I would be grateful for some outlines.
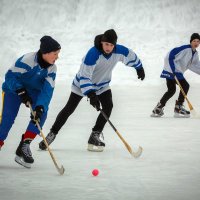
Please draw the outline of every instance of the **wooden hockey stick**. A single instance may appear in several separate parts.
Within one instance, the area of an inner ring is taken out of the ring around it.
[[[196,113],[193,107],[188,98],[181,85],[179,81],[175,75],[174,76],[175,80],[179,87],[183,95],[187,102],[189,108],[191,112],[195,117],[196,115]]]
[[[140,157],[140,154],[141,156],[143,150],[141,146],[140,145],[137,151],[138,152],[134,152],[130,146],[121,135],[111,122],[107,116],[103,111],[101,108],[99,108],[101,113],[104,117],[114,130],[124,144],[127,149],[131,155],[135,157],[136,158]]]
[[[36,121],[36,125],[40,132],[40,134],[42,137],[49,153],[51,157],[56,168],[60,175],[63,175],[65,170],[63,166],[61,164],[61,167],[59,167],[53,154],[49,146],[43,133],[39,123],[37,122],[39,121]],[[28,103],[28,105],[30,109],[32,115],[34,116],[34,112],[30,103]]]

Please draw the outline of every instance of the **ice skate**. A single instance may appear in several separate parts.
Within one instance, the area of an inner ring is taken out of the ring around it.
[[[16,154],[15,161],[19,164],[27,168],[31,168],[31,165],[34,161],[30,148],[30,146],[31,140],[28,140],[24,141],[22,139],[16,151]]]
[[[100,136],[102,133],[103,132],[97,131],[92,131],[92,132],[88,141],[88,151],[101,152],[104,150],[105,144],[105,143],[101,141]]]
[[[189,118],[190,116],[190,112],[186,110],[182,104],[183,103],[179,103],[177,100],[175,105],[174,112],[174,117],[177,118]]]
[[[161,103],[159,102],[156,106],[152,112],[151,117],[160,117],[164,115],[164,111],[163,113],[164,109]]]
[[[48,145],[49,145],[53,142],[56,137],[56,133],[55,135],[51,130],[46,137],[45,139],[46,139]],[[39,144],[39,148],[42,150],[46,150],[47,148],[43,139]]]

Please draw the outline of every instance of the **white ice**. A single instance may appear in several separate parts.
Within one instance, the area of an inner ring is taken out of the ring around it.
[[[142,60],[146,74],[146,79],[142,82],[137,79],[135,70],[126,67],[119,63],[114,70],[111,87],[113,95],[114,107],[110,120],[135,152],[140,144],[145,150],[139,159],[132,158],[124,145],[108,123],[105,127],[104,132],[106,147],[103,153],[87,152],[87,141],[98,114],[85,98],[84,98],[75,112],[63,127],[51,147],[53,153],[59,165],[63,165],[67,171],[62,177],[58,174],[47,151],[38,151],[38,143],[42,140],[39,136],[32,142],[31,147],[35,162],[31,169],[25,169],[14,162],[15,151],[19,143],[21,135],[25,130],[29,119],[29,110],[22,106],[3,148],[0,152],[0,200],[14,199],[19,200],[33,199],[64,200],[68,199],[73,200],[123,200],[170,200],[198,200],[200,195],[200,136],[199,132],[200,112],[199,106],[200,96],[199,89],[200,85],[199,76],[191,72],[187,72],[185,76],[191,85],[188,97],[199,116],[186,119],[173,119],[174,104],[179,92],[169,101],[164,110],[165,114],[163,118],[151,118],[150,113],[166,89],[165,81],[159,78],[165,54],[173,47],[188,43],[191,34],[200,30],[199,0],[168,0],[164,1],[156,0],[150,1],[144,0],[138,1],[134,0],[114,1],[71,0],[66,1],[38,0],[33,1],[21,0],[16,1],[8,0],[0,0],[0,25],[1,29],[0,40],[0,82],[4,82],[4,75],[15,59],[27,52],[34,51],[39,48],[39,39],[46,34],[53,36],[61,43],[62,47],[60,58],[57,63],[58,73],[55,91],[50,106],[48,118],[43,129],[45,136],[51,127],[57,115],[68,99],[72,80],[79,67],[82,58],[92,45],[95,35],[102,33],[107,29],[113,28],[117,31],[120,43],[133,49]],[[91,171],[95,168],[99,169],[100,175],[93,178]]]

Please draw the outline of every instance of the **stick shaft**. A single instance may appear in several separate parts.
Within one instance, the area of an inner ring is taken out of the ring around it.
[[[124,144],[129,152],[130,152],[131,155],[133,152],[130,146],[125,140],[122,136],[117,130],[115,127],[104,112],[103,111],[101,108],[100,111],[101,113],[104,117],[114,130],[118,136]]]
[[[175,80],[179,87],[182,93],[188,104],[188,106],[190,110],[194,110],[194,109],[187,96],[179,81],[176,76],[174,76]]]
[[[43,133],[40,125],[38,122],[39,121],[36,121],[36,125],[40,132],[40,134],[42,137],[49,153],[55,166],[59,173],[59,174],[63,175],[64,173],[64,168],[63,166],[59,167],[53,154],[49,146]],[[29,102],[29,107],[32,115],[34,116],[34,113],[31,105]]]

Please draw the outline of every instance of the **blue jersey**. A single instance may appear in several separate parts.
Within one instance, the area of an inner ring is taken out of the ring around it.
[[[198,53],[195,49],[195,51],[192,50],[191,45],[182,45],[184,46],[177,47],[173,49],[169,52],[165,58],[164,63],[164,68],[161,75],[161,78],[174,79],[173,73],[174,74],[175,74],[178,79],[184,79],[183,73],[188,69],[198,74],[200,74],[200,63]]]
[[[117,44],[114,49],[112,53],[108,55],[105,55],[99,50],[95,47],[92,47],[88,52],[84,58],[79,70],[74,79],[72,85],[72,92],[82,96],[87,95],[90,91],[94,91],[98,95],[104,92],[109,89],[109,84],[111,80],[112,75],[112,71],[118,62],[122,62],[123,63],[127,66],[132,67],[136,69],[138,69],[142,68],[142,64],[139,58],[138,57],[132,50],[125,47]]]
[[[8,71],[5,76],[5,81],[2,86],[3,91],[6,92],[16,93],[16,90],[23,88],[27,90],[28,94],[32,94],[33,93],[37,95],[37,98],[36,105],[41,105],[43,106],[45,111],[49,110],[48,109],[48,106],[52,97],[53,92],[55,84],[56,73],[56,69],[57,69],[55,64],[52,65],[47,68],[42,68],[37,61],[37,54],[38,53],[34,52],[33,53],[29,53],[24,55],[18,59],[15,63]]]

